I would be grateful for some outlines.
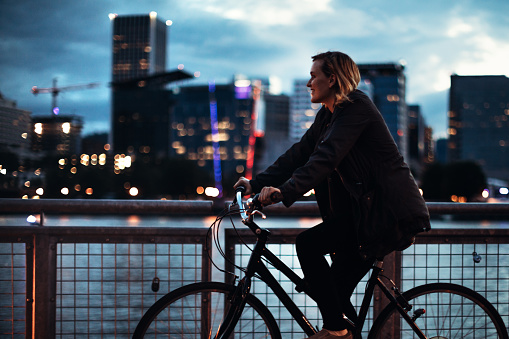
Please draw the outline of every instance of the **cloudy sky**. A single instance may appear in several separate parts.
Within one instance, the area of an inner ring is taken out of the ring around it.
[[[307,78],[311,63],[310,55],[330,50],[339,50],[349,54],[357,63],[406,62],[407,102],[421,105],[427,123],[432,126],[436,137],[445,136],[450,75],[509,75],[509,0],[475,0],[455,1],[433,0],[365,0],[357,1],[335,0],[124,0],[89,0],[85,1],[61,0],[26,0],[14,1],[0,0],[0,91],[6,98],[15,100],[20,108],[32,111],[34,115],[49,114],[51,107],[51,96],[47,94],[34,95],[30,93],[31,86],[52,87],[52,78],[57,78],[59,87],[99,82],[98,88],[63,92],[57,97],[61,112],[84,116],[84,134],[109,131],[110,94],[108,84],[111,79],[111,39],[112,29],[108,14],[145,14],[155,10],[160,18],[173,20],[169,35],[167,69],[172,70],[182,63],[191,74],[198,70],[202,75],[194,83],[210,81],[226,82],[238,73],[250,76],[276,76],[281,79],[284,93],[291,94],[293,79]]]

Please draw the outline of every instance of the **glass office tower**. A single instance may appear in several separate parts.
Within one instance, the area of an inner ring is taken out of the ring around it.
[[[166,23],[159,19],[156,13],[153,12],[148,15],[116,16],[112,17],[113,29],[113,52],[112,81],[115,82],[137,78],[160,72],[164,72],[166,61]]]
[[[505,76],[467,76],[451,75],[451,82],[449,108],[449,126],[448,131],[449,137],[448,148],[449,161],[474,160],[482,166],[487,176],[507,180],[509,178],[509,79]]]
[[[408,134],[407,130],[408,122],[408,114],[406,102],[406,79],[404,73],[404,65],[397,63],[390,63],[386,64],[358,64],[361,75],[362,81],[368,81],[372,86],[372,99],[382,115],[402,155],[407,159],[408,157]]]

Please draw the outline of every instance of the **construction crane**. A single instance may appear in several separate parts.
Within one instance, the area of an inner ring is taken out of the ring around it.
[[[57,106],[57,97],[59,93],[63,91],[76,90],[94,88],[100,85],[97,83],[92,83],[80,85],[74,85],[62,87],[57,87],[57,80],[55,77],[53,80],[53,87],[47,88],[39,88],[36,86],[32,86],[31,92],[35,95],[42,93],[52,93],[52,107],[51,111],[54,115],[58,115],[59,109]]]

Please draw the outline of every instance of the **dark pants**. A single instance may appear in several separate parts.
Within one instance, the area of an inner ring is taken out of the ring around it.
[[[350,300],[352,294],[357,284],[369,270],[373,262],[363,260],[358,252],[354,226],[351,218],[345,217],[340,220],[336,219],[329,219],[314,227],[304,231],[297,236],[296,243],[296,250],[308,287],[307,294],[316,301],[323,319],[323,327],[330,330],[339,330],[347,328],[347,323],[341,315],[344,314],[355,323],[357,319],[357,314]],[[335,253],[334,260],[330,266],[324,255]]]

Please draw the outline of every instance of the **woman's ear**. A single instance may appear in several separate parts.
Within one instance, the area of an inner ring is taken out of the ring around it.
[[[336,85],[337,79],[335,74],[331,74],[329,78],[329,88],[330,88],[334,87],[335,83]]]

